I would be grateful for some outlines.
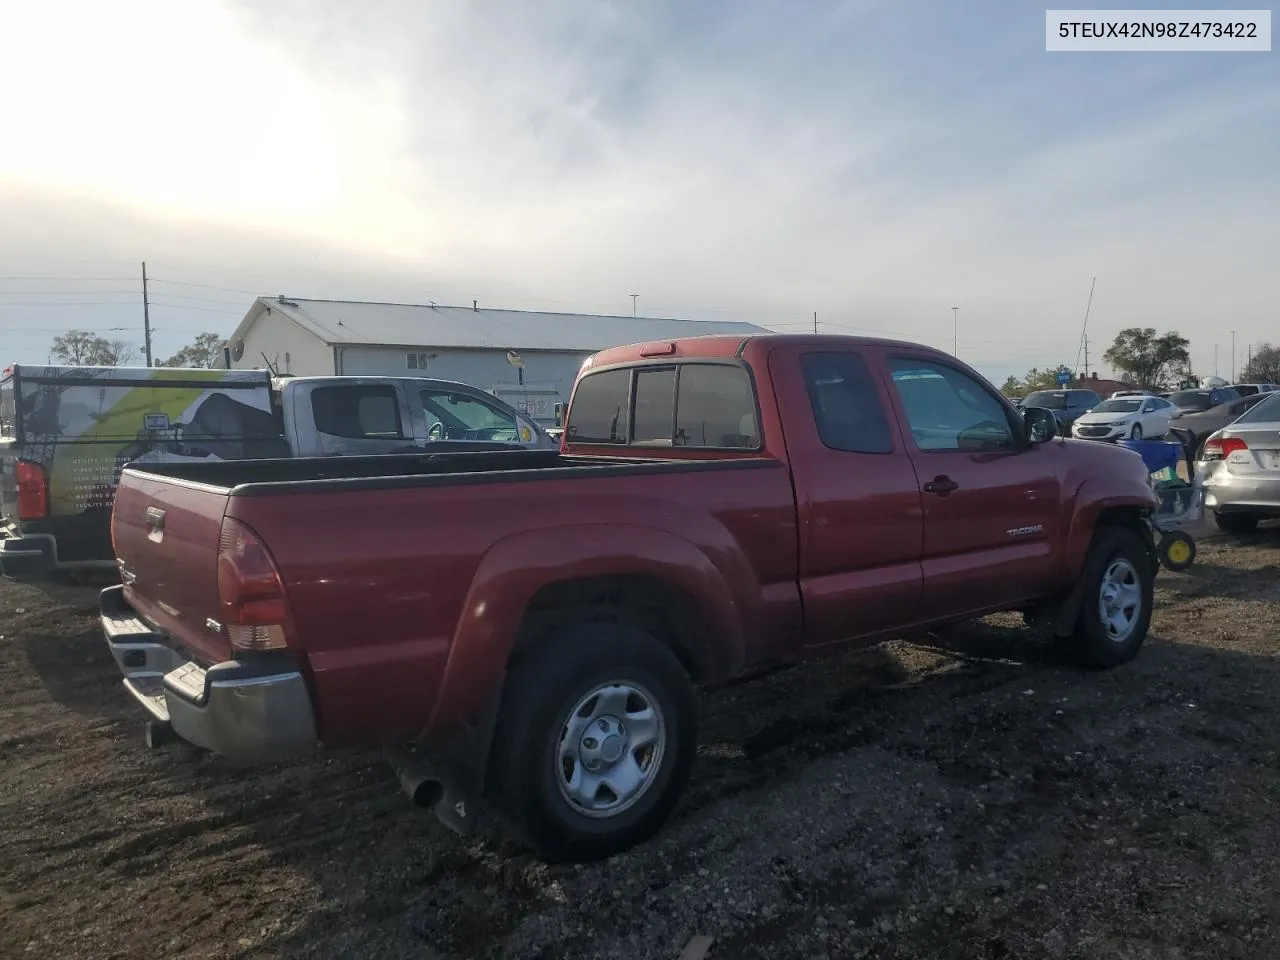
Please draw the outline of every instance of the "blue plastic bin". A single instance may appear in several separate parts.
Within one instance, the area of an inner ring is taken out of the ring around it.
[[[1185,455],[1184,447],[1180,442],[1161,440],[1119,440],[1118,445],[1134,451],[1142,457],[1150,473],[1154,475],[1166,470],[1175,473],[1179,462]]]

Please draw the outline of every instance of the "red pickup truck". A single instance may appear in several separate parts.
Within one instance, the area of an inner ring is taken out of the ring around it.
[[[979,375],[946,354],[916,344],[840,337],[765,335],[745,339],[716,336],[606,350],[585,362],[572,396],[561,450],[135,466],[124,470],[111,523],[122,583],[102,596],[102,624],[129,691],[150,714],[149,741],[173,734],[239,762],[273,760],[324,748],[385,748],[411,794],[456,829],[468,830],[480,799],[546,858],[596,858],[635,843],[659,828],[685,785],[696,748],[696,687],[777,662],[791,661],[996,611],[1020,610],[1046,627],[1085,665],[1103,669],[1134,658],[1148,631],[1156,566],[1150,522],[1157,501],[1140,457],[1126,449],[1058,438],[1050,410],[1018,411]]]

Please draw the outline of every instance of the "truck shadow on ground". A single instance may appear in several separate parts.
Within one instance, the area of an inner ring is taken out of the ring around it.
[[[889,750],[933,765],[962,788],[977,790],[992,766],[1032,766],[1039,756],[1038,733],[1046,722],[1044,699],[1030,696],[1044,685],[1077,698],[1081,689],[1137,687],[1146,670],[1203,673],[1215,654],[1156,640],[1137,665],[1109,675],[1075,670],[1025,628],[983,624],[922,643],[893,643],[802,666],[703,695],[699,763],[683,804],[660,838],[608,863],[582,867],[542,865],[520,847],[491,832],[465,840],[448,833],[425,811],[413,811],[384,767],[364,756],[273,769],[257,785],[271,801],[245,805],[244,788],[201,776],[212,811],[228,803],[251,841],[264,847],[278,865],[304,870],[318,888],[322,908],[269,946],[284,955],[333,955],[377,942],[404,951],[410,943],[459,957],[494,952],[531,916],[589,911],[586,904],[565,903],[560,883],[597,883],[606,901],[623,876],[643,875],[645,895],[661,897],[724,845],[716,821],[746,814],[753,799],[792,782],[812,763],[866,750]],[[191,854],[139,843],[145,859]],[[1057,757],[1037,778],[1066,776]],[[1029,787],[1028,801],[1044,806],[1043,786]],[[891,803],[912,804],[908,784]],[[199,834],[187,833],[180,846],[201,845]],[[976,740],[986,745],[968,753],[960,746]],[[585,913],[573,923],[590,923]]]
[[[1280,553],[1278,551],[1275,562],[1246,571],[1226,565],[1199,561],[1184,571],[1176,573],[1163,572],[1157,580],[1157,586],[1162,591],[1167,591],[1183,599],[1212,598],[1250,599],[1260,601],[1280,601]],[[1275,544],[1280,549],[1280,538]]]
[[[908,780],[891,781],[874,805],[929,824],[930,855],[948,860],[950,884],[1005,860],[1009,849],[1043,839],[1082,809],[1110,818],[1107,796],[1123,795],[1113,811],[1169,809],[1178,821],[1149,827],[1198,872],[1211,842],[1187,840],[1188,816],[1201,811],[1211,822],[1234,789],[1208,775],[1245,749],[1270,749],[1278,738],[1260,733],[1259,707],[1274,708],[1277,696],[1257,684],[1280,680],[1278,665],[1247,656],[1153,638],[1137,663],[1114,672],[1090,673],[1071,668],[1023,629],[982,626],[925,644],[893,644],[802,667],[704,695],[701,747],[695,777],[675,819],[657,839],[604,864],[546,867],[511,842],[489,836],[462,841],[396,799],[390,777],[364,768],[327,769],[334,786],[317,794],[296,784],[280,792],[274,814],[251,828],[277,861],[308,871],[327,906],[270,946],[281,954],[327,956],[376,943],[396,954],[415,944],[446,956],[496,955],[543,921],[590,936],[633,936],[636,910],[661,912],[665,902],[706,886],[705,874],[761,828],[751,822],[760,805],[777,793],[799,821],[822,815],[793,794],[813,764],[848,765],[855,775],[869,755],[895,756],[971,799],[994,803],[993,782],[1003,795],[996,823],[939,821]],[[884,877],[806,875],[806,863],[787,855],[799,894],[785,893],[787,921],[739,938],[731,955],[769,955],[816,910],[847,909],[858,925],[910,902],[920,878],[909,875],[917,839],[903,840],[901,870],[887,886]],[[964,936],[964,923],[947,921],[948,931],[921,932],[917,948],[927,953]],[[556,956],[581,946],[551,938],[528,955]],[[336,786],[338,777],[362,780],[362,808]],[[1047,861],[1030,865],[1035,876],[1054,877],[1059,866]],[[1092,834],[1095,857],[1119,856]],[[974,920],[979,954],[992,933]],[[1245,688],[1218,683],[1247,674],[1255,680]],[[593,891],[589,898],[565,897],[568,888]],[[1196,775],[1190,784],[1179,776],[1189,761]],[[307,808],[285,813],[304,794]],[[336,816],[347,829],[325,826]]]
[[[1215,839],[1243,816],[1231,804],[1280,795],[1272,758],[1280,747],[1280,662],[1153,635],[1136,663],[1107,673],[1081,672],[1012,615],[947,630],[922,640],[889,642],[706,692],[700,697],[701,737],[695,775],[671,824],[649,843],[600,865],[548,867],[492,828],[461,839],[409,804],[388,767],[372,754],[335,754],[309,761],[246,770],[178,748],[147,754],[140,742],[141,717],[118,688],[119,676],[95,630],[58,633],[55,623],[34,626],[22,646],[45,687],[58,702],[85,715],[138,718],[139,738],[119,734],[112,749],[128,787],[91,787],[103,818],[66,821],[59,843],[95,864],[96,874],[133,904],[163,898],[165,918],[226,956],[396,956],[569,955],[600,936],[618,943],[680,915],[713,916],[720,882],[743,871],[739,850],[760,846],[773,851],[748,869],[767,876],[779,913],[721,942],[731,956],[798,955],[790,939],[809,929],[814,910],[847,914],[849,929],[864,931],[881,916],[917,903],[922,876],[951,896],[1017,848],[1044,845],[1086,815],[1101,819],[1140,809],[1164,858],[1156,871],[1177,868],[1230,890]],[[1037,937],[1045,918],[1030,907],[999,924],[966,914],[893,937],[902,956],[941,955],[954,944],[969,944],[958,955],[983,955],[988,942],[1025,926]],[[1081,924],[1133,922],[1130,890],[1117,890],[1098,914],[1095,864],[1120,854],[1084,832]],[[825,840],[791,836],[772,849],[767,834],[787,823],[825,822],[841,816],[839,848],[878,845],[877,868],[832,863]],[[804,783],[833,771],[860,786],[836,812]],[[1028,860],[1029,891],[1043,878],[1070,877],[1071,866],[1038,852]],[[1000,819],[988,823],[937,811],[991,803],[998,787]],[[901,835],[864,836],[882,815],[903,823]],[[949,793],[944,807],[918,789],[931,781]],[[626,955],[676,955],[682,942],[656,951],[637,946]],[[1260,838],[1257,857],[1280,853],[1269,834]],[[75,602],[78,616],[97,609],[87,596]]]
[[[53,627],[22,632],[21,643],[28,661],[51,698],[68,709],[100,719],[116,718],[137,707],[121,689],[121,675],[108,650],[99,631],[90,630],[68,636]],[[107,696],[106,689],[119,696]]]

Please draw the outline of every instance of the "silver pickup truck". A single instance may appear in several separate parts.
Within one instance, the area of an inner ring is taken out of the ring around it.
[[[0,575],[12,579],[38,579],[54,574],[116,567],[108,524],[121,469],[126,463],[301,458],[518,448],[553,449],[559,445],[540,426],[493,395],[466,384],[432,379],[388,377],[273,377],[265,371],[89,367],[14,366],[0,377]]]

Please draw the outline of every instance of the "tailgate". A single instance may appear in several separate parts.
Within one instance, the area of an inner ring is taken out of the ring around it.
[[[112,515],[112,535],[127,602],[196,661],[208,665],[232,659],[231,646],[220,627],[217,564],[220,529],[229,494],[229,489],[180,481],[128,469],[122,476]]]

